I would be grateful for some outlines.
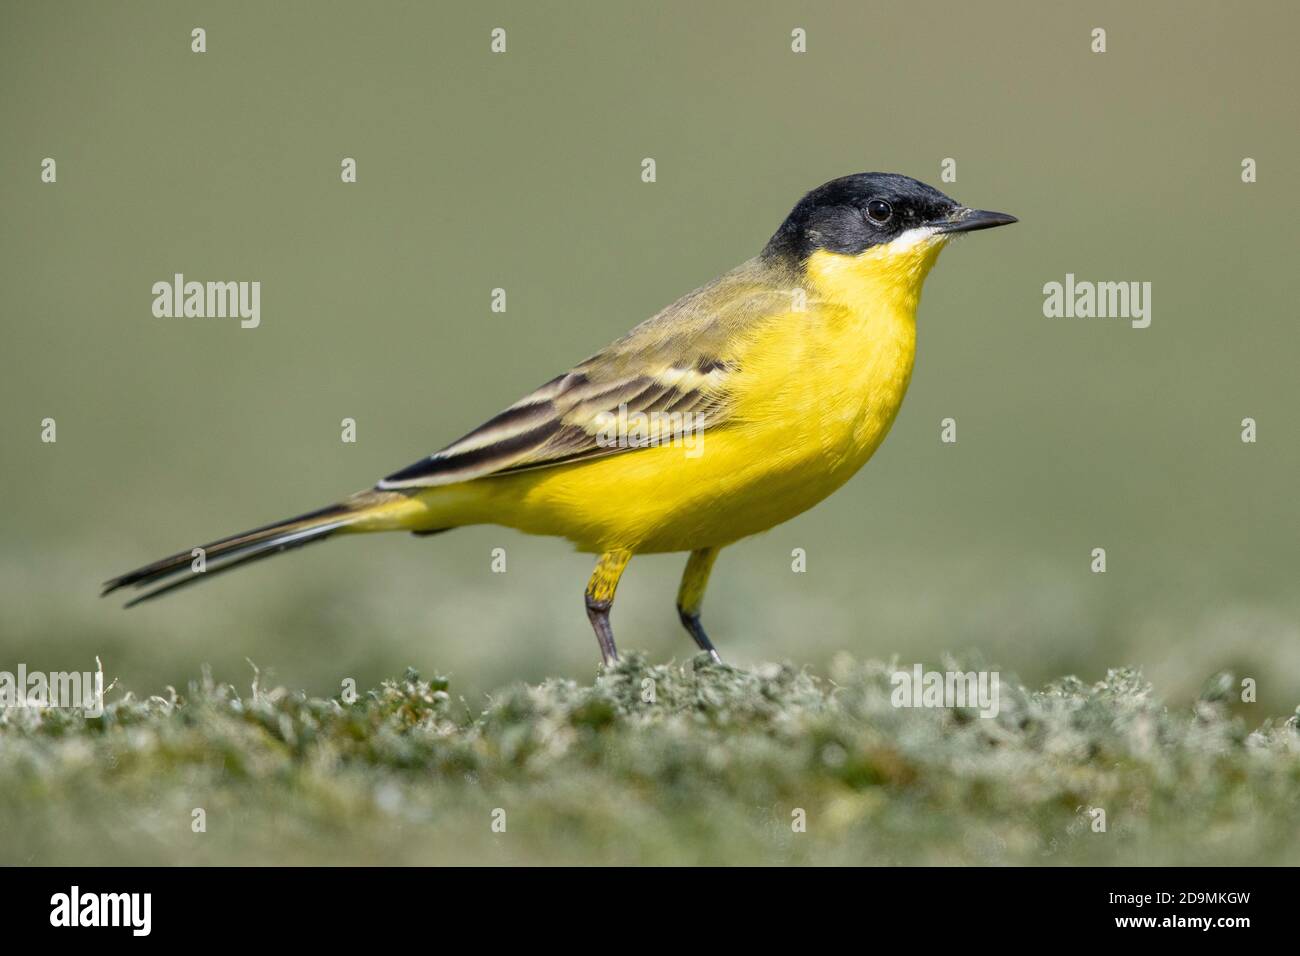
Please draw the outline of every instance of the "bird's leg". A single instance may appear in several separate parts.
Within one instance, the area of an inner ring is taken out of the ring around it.
[[[620,549],[602,553],[586,589],[585,598],[587,613],[599,643],[603,661],[606,666],[617,662],[618,656],[609,619],[609,615],[618,583],[632,555],[631,551]]]
[[[700,648],[709,654],[713,661],[720,663],[721,658],[705,632],[700,619],[700,611],[710,572],[719,551],[715,546],[694,550],[688,560],[681,582],[677,599],[677,609],[682,623]]]

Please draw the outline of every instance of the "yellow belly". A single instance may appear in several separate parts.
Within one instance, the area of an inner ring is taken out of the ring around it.
[[[622,548],[641,553],[680,551],[723,545],[768,529],[812,507],[847,481],[873,454],[894,421],[909,383],[915,351],[915,314],[921,280],[938,251],[919,250],[926,257],[916,281],[899,282],[897,276],[841,256],[811,262],[808,311],[769,318],[741,348],[733,387],[734,412],[726,427],[705,431],[699,448],[668,445],[629,451],[580,462],[430,489],[419,494],[430,527],[493,523],[530,533],[568,538],[581,550],[595,552]]]

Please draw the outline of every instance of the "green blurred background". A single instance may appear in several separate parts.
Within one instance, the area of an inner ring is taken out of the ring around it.
[[[1300,699],[1295,293],[1297,8],[1279,3],[1026,3],[611,4],[10,3],[0,13],[0,272],[5,308],[0,366],[5,506],[0,593],[0,669],[88,670],[96,654],[121,685],[145,694],[192,679],[207,662],[218,679],[248,682],[247,656],[286,685],[332,695],[346,676],[366,688],[408,666],[447,673],[470,702],[506,680],[593,675],[598,654],[580,602],[591,560],[560,543],[484,526],[430,539],[381,535],[308,550],[131,612],[97,596],[99,581],[168,552],[330,502],[450,441],[672,300],[756,252],[804,190],[849,171],[895,170],[932,182],[969,204],[1015,212],[1023,222],[950,248],[926,286],[914,383],[892,435],[862,473],[819,509],[726,551],[711,585],[705,620],[731,662],[789,659],[822,672],[836,652],[924,661],[971,650],[1030,681],[1138,664],[1169,700],[1187,699],[1220,668],[1260,680],[1256,717],[1290,712]],[[682,556],[638,558],[623,583],[614,622],[621,646],[661,659],[694,651],[672,609]],[[261,280],[263,324],[153,318],[151,285],[178,272],[193,280]],[[1153,324],[1043,318],[1041,287],[1065,276],[1153,282]],[[508,53],[489,54],[489,30],[507,28]],[[939,421],[957,418],[958,444],[940,444]],[[1091,548],[1107,548],[1108,573],[1089,573]],[[339,182],[341,158],[357,158],[359,182]],[[1257,445],[1238,438],[1244,416],[1259,421]],[[1090,53],[1090,30],[1108,30],[1108,53]],[[507,549],[508,574],[490,573],[492,548]],[[45,156],[58,160],[58,184],[39,182]],[[490,289],[508,291],[508,313],[489,311]],[[208,53],[189,52],[194,26],[207,29]],[[340,442],[342,418],[357,419],[359,442]],[[1258,160],[1259,182],[1241,183],[1240,161]],[[808,53],[790,52],[792,28],[807,29]],[[957,182],[939,183],[942,158],[957,159]],[[658,182],[640,182],[642,158],[657,159]],[[44,417],[57,419],[57,444],[39,441]],[[807,549],[808,573],[791,573],[794,547]]]

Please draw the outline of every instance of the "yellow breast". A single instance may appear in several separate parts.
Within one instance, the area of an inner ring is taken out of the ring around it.
[[[708,433],[695,456],[668,445],[465,485],[455,509],[464,519],[504,524],[527,532],[568,537],[582,550],[597,552],[623,547],[641,553],[688,550],[727,543],[770,528],[806,510],[837,489],[868,460],[892,426],[909,382],[915,353],[915,314],[922,282],[943,243],[928,240],[905,249],[878,247],[856,257],[816,252],[806,265],[806,309],[766,317],[735,342],[738,371],[729,383],[735,409],[727,427]]]

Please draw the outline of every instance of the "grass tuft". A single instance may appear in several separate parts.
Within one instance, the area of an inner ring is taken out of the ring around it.
[[[451,694],[448,680],[408,673],[348,702],[262,686],[260,673],[246,695],[207,676],[164,696],[117,695],[98,719],[63,710],[7,709],[0,718],[0,863],[471,863],[475,862],[1149,864],[1188,863],[1300,863],[1300,735],[1295,717],[1251,729],[1228,709],[1234,683],[1228,674],[1210,681],[1193,709],[1171,713],[1137,672],[1117,669],[1091,686],[1070,676],[1033,691],[1002,675],[1000,713],[987,719],[968,709],[901,709],[891,705],[891,665],[838,658],[827,679],[775,663],[741,671],[703,657],[656,666],[633,654],[587,686],[563,679],[503,688],[476,715]],[[1096,832],[1097,810],[1105,811],[1105,832]]]

